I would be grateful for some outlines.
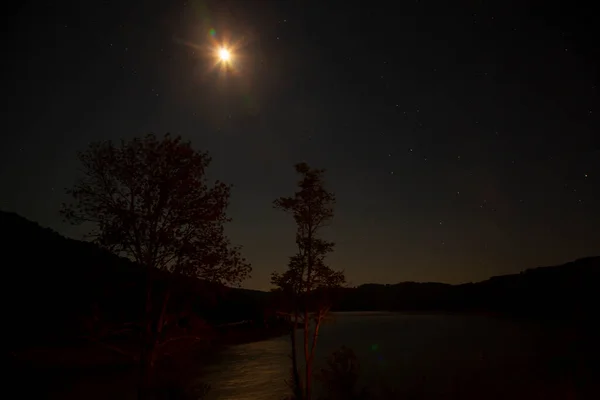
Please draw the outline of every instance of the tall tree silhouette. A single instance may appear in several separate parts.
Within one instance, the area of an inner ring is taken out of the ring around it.
[[[90,144],[87,150],[78,154],[84,174],[68,192],[74,200],[69,204],[63,204],[61,212],[67,221],[75,224],[88,223],[92,227],[88,237],[117,254],[124,255],[149,268],[195,277],[224,284],[238,284],[250,275],[251,267],[240,255],[240,247],[232,246],[224,231],[224,224],[231,220],[226,215],[230,194],[230,186],[218,181],[210,185],[204,174],[211,161],[208,154],[194,150],[190,143],[168,134],[161,139],[153,135],[122,142],[117,145],[110,141]],[[146,294],[143,348],[140,358],[140,397],[144,397],[150,381],[160,342],[166,338],[164,334],[168,319],[166,315],[170,289],[157,294],[149,272]]]
[[[274,272],[272,276],[272,282],[288,301],[287,311],[293,326],[291,334],[292,352],[292,369],[293,383],[296,397],[311,398],[313,361],[320,327],[330,308],[330,295],[332,290],[344,284],[345,277],[342,271],[335,271],[325,264],[325,258],[334,249],[334,243],[320,237],[321,230],[329,224],[334,214],[335,195],[325,189],[323,176],[325,171],[320,169],[312,169],[305,162],[295,165],[296,172],[302,176],[298,184],[299,189],[293,196],[280,198],[274,201],[274,207],[292,215],[297,225],[296,236],[297,253],[291,257],[286,271],[281,274]],[[299,322],[303,325],[303,352],[305,364],[305,376],[302,384],[299,372],[295,330]]]

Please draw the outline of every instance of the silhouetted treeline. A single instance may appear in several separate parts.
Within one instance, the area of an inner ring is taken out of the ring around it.
[[[534,268],[515,274],[494,277],[481,282],[456,285],[436,283],[425,283],[407,282],[389,285],[375,284],[367,284],[352,288],[343,289],[334,310],[341,311],[436,311],[459,312],[486,312],[503,313],[518,316],[547,316],[555,318],[572,317],[585,317],[596,310],[596,295],[600,281],[600,257],[589,257],[558,266]]]

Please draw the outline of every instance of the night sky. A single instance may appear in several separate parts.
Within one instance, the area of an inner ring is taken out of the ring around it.
[[[361,2],[313,1],[91,1],[20,5],[3,40],[3,138],[0,150],[0,209],[18,213],[68,236],[80,238],[82,231],[62,223],[58,211],[78,173],[76,154],[92,141],[158,134],[177,133],[214,157],[209,176],[233,184],[228,231],[233,242],[244,246],[244,254],[254,266],[253,278],[244,284],[248,288],[268,289],[270,271],[283,268],[295,249],[293,219],[272,208],[272,200],[295,191],[294,163],[302,161],[327,170],[327,180],[338,199],[336,217],[327,235],[338,243],[330,265],[345,269],[350,283],[415,281],[466,282],[543,265],[552,265],[600,253],[600,120],[598,47],[593,41],[593,10],[528,6],[525,2],[437,1]],[[235,47],[232,69],[215,68],[214,46],[225,42]]]

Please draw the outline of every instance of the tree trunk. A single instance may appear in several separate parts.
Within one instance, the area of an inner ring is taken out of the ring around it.
[[[168,304],[171,292],[168,283],[162,301],[160,312],[156,319],[152,312],[152,287],[150,282],[148,289],[146,309],[146,330],[142,352],[140,359],[140,386],[138,390],[138,400],[145,400],[151,397],[152,383],[155,381],[154,376],[155,364],[158,356],[157,351],[157,346],[162,336],[162,331],[166,320]]]
[[[142,343],[139,362],[138,391],[138,400],[145,400],[149,397],[152,368],[152,364],[153,342],[154,342],[153,333],[152,302],[152,278],[148,275],[146,285],[146,299],[144,319],[144,328],[141,340]]]
[[[312,372],[312,363],[311,361],[307,359],[306,362],[306,376],[307,374],[306,383],[306,394],[305,398],[306,400],[310,400],[312,387],[311,386],[312,378],[311,380]]]
[[[167,286],[163,297],[162,302],[160,314],[158,317],[156,329],[155,342],[159,342],[162,338],[162,334],[166,321],[168,308],[168,304],[170,299],[171,291],[171,287],[168,281]]]
[[[310,359],[309,344],[310,325],[309,312],[309,305],[311,292],[313,259],[312,256],[312,227],[310,223],[308,226],[307,245],[307,270],[306,285],[304,303],[304,345],[305,367],[306,376],[305,379],[305,399],[310,400],[311,396],[312,370],[312,363]]]
[[[305,379],[305,399],[310,400],[311,396],[311,366],[309,348],[309,343],[310,323],[308,309],[306,306],[304,313],[304,347],[305,369],[306,374]]]
[[[297,353],[296,342],[296,337],[295,333],[297,329],[298,313],[294,311],[293,324],[290,339],[291,339],[292,355],[292,370],[294,389],[294,394],[298,400],[303,397],[303,390],[299,374]]]
[[[317,344],[319,330],[322,319],[320,316],[319,318],[315,319],[315,326],[313,334],[312,344],[309,359],[310,363],[312,364],[314,357],[316,346],[316,342]]]

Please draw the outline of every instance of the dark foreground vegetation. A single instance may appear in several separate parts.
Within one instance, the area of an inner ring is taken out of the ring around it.
[[[5,248],[14,255],[13,268],[5,270],[6,292],[12,303],[6,311],[11,328],[7,331],[12,352],[44,346],[59,346],[81,341],[98,342],[116,342],[106,348],[124,355],[130,353],[133,358],[137,352],[122,349],[135,345],[136,330],[136,324],[142,317],[146,278],[150,276],[156,287],[173,285],[170,318],[175,319],[180,331],[177,337],[200,335],[205,339],[222,343],[232,343],[256,340],[280,333],[283,324],[274,311],[270,293],[231,287],[148,269],[126,259],[115,255],[91,243],[66,238],[53,231],[12,213],[0,212],[0,227]]]

